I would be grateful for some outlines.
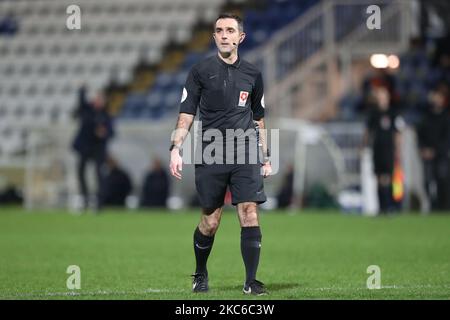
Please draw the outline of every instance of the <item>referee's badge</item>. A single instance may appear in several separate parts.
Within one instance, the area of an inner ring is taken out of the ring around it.
[[[245,91],[240,91],[239,100],[238,106],[243,107],[247,106],[246,105],[247,100],[248,98],[249,92]]]
[[[181,99],[181,103],[183,103],[186,99],[188,95],[186,88],[183,88],[183,91]]]

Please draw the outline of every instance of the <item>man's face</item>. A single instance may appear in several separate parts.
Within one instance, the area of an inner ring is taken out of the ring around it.
[[[387,111],[385,110],[389,109],[390,95],[388,90],[384,88],[376,88],[378,89],[374,89],[373,93],[374,97],[379,109],[382,111]]]
[[[441,92],[437,91],[432,91],[429,95],[429,99],[434,108],[440,110],[444,108],[445,106],[445,97]]]
[[[94,109],[98,110],[102,110],[105,106],[105,98],[103,94],[104,93],[97,93],[94,99],[93,104]]]
[[[229,18],[223,18],[225,19],[220,19],[216,21],[215,31],[213,35],[219,52],[224,53],[230,53],[237,47],[232,44],[234,43],[237,45],[243,41],[245,34],[240,32],[238,28],[238,23],[235,19]]]

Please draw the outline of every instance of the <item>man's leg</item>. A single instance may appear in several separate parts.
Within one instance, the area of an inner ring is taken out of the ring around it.
[[[196,229],[194,233],[194,248],[196,260],[196,273],[202,273],[207,274],[207,260],[211,251],[213,245],[214,239],[215,234],[219,226],[221,218],[222,212],[222,207],[215,209],[202,209],[202,214],[200,222]]]
[[[96,176],[97,184],[97,194],[96,199],[97,197],[96,209],[99,210],[103,207],[105,198],[105,168],[105,156],[104,152],[97,152],[94,159],[95,163]]]
[[[196,263],[196,270],[194,275],[193,288],[193,292],[204,292],[208,291],[208,280],[207,261],[211,251],[214,241],[215,234],[219,226],[222,213],[222,207],[214,209],[202,209],[202,214],[200,222],[194,233],[193,240]]]
[[[423,160],[424,176],[424,180],[425,188],[429,201],[431,210],[436,208],[435,194],[434,189],[434,174],[433,169],[432,160]]]
[[[80,190],[83,200],[83,206],[85,210],[88,206],[88,189],[87,187],[85,174],[86,170],[87,158],[84,156],[80,154],[78,161],[77,172],[79,186]]]
[[[392,180],[390,175],[388,174],[380,174],[378,177],[378,192],[380,208],[380,212],[383,213],[387,213],[389,210],[392,203]]]
[[[246,271],[246,280],[244,288],[244,293],[262,294],[266,293],[261,282],[256,280],[256,276],[260,255],[262,234],[259,225],[257,208],[257,204],[254,202],[244,202],[237,205],[238,214],[241,227],[241,251]]]
[[[200,222],[194,233],[194,247],[196,262],[196,273],[194,274],[193,289],[194,292],[203,292],[208,291],[208,274],[206,266],[208,258],[212,248],[214,237],[219,225],[222,213],[223,204],[229,178],[229,168],[223,165],[213,165],[196,165],[195,170],[195,178],[196,188],[202,208],[202,214]]]

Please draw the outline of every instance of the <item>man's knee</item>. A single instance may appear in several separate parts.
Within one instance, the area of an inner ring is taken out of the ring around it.
[[[219,226],[219,222],[218,219],[204,218],[203,218],[199,226],[201,233],[207,236],[211,236],[215,234],[216,233]]]
[[[244,203],[240,205],[240,208],[239,213],[242,226],[257,226],[258,224],[257,204],[255,203]]]
[[[205,209],[204,208],[203,213],[199,227],[200,231],[205,235],[210,236],[214,235],[219,227],[220,221],[221,208],[217,208],[219,209],[213,209],[209,210]]]

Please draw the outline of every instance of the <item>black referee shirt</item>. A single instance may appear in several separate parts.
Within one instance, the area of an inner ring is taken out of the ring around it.
[[[218,129],[224,133],[226,129],[241,129],[245,131],[251,128],[255,128],[253,120],[259,120],[264,117],[264,101],[263,82],[261,72],[254,66],[248,62],[238,58],[234,64],[228,64],[223,61],[216,55],[205,59],[193,66],[187,78],[182,97],[180,107],[180,113],[187,113],[195,115],[198,107],[200,112],[200,121],[202,121],[202,130],[214,129]]]
[[[376,157],[385,157],[389,159],[393,158],[395,149],[395,134],[403,130],[405,124],[403,118],[391,109],[383,111],[376,109],[371,112],[367,120],[367,126],[371,133],[372,137],[372,145],[375,158]]]

